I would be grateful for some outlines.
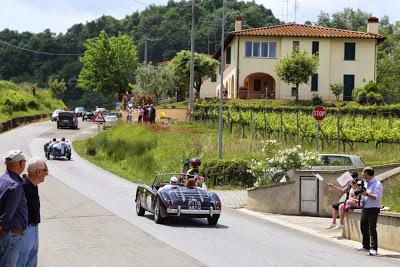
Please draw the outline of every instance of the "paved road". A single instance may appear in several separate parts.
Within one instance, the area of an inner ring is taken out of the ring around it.
[[[353,263],[362,266],[398,266],[398,262],[386,257],[370,257],[344,246],[302,233],[229,208],[224,208],[219,224],[215,227],[209,227],[204,219],[171,220],[168,225],[155,225],[150,214],[141,218],[135,215],[133,199],[136,185],[107,172],[81,159],[74,153],[72,161],[52,160],[48,162],[52,177],[40,188],[45,219],[41,226],[41,241],[40,259],[43,266],[133,266],[142,262],[146,266],[157,266],[157,259],[164,259],[162,265],[187,266],[205,265],[216,266],[343,266]],[[43,143],[55,135],[59,137],[78,138],[92,134],[97,129],[89,123],[81,124],[82,129],[76,131],[64,130],[56,130],[53,123],[45,122],[22,128],[0,135],[1,153],[16,146],[15,135],[21,139],[18,146],[34,155],[43,156]]]

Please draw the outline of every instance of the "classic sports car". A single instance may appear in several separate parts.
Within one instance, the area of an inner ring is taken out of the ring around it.
[[[162,223],[165,218],[169,216],[183,216],[201,218],[207,218],[209,225],[216,225],[221,213],[221,202],[219,196],[215,193],[209,192],[205,189],[194,186],[195,187],[189,187],[180,182],[176,184],[172,185],[164,181],[162,177],[174,175],[178,176],[181,174],[157,174],[152,185],[139,185],[137,189],[135,197],[136,207],[136,212],[138,216],[143,216],[146,210],[147,211],[154,214],[154,221],[158,224]]]
[[[46,143],[44,146],[45,155],[47,159],[50,159],[50,155],[54,158],[62,157],[66,157],[69,160],[71,160],[71,147],[69,143],[65,141],[53,141]]]

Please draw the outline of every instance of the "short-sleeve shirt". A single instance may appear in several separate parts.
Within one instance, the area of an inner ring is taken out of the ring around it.
[[[7,170],[0,178],[0,226],[7,228],[14,228],[22,230],[26,230],[28,223],[28,213],[27,202],[24,191],[22,183],[22,178],[17,174],[11,171]]]

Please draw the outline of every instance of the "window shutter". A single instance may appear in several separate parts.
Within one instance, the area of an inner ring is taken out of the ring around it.
[[[229,47],[227,48],[226,57],[226,64],[231,64],[231,47]]]
[[[345,43],[344,60],[355,60],[355,43]]]
[[[318,91],[318,74],[314,74],[312,75],[311,84],[311,91]]]

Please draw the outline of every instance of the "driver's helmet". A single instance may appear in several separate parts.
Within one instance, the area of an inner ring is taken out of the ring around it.
[[[52,141],[55,142],[56,142],[56,138],[53,138]]]
[[[170,181],[170,184],[174,185],[178,184],[178,178],[175,176],[173,176],[171,177],[169,183]]]
[[[201,160],[198,158],[193,158],[189,160],[189,162],[192,168],[196,168],[200,166],[201,164]]]
[[[62,137],[61,141],[65,141],[65,137]]]

